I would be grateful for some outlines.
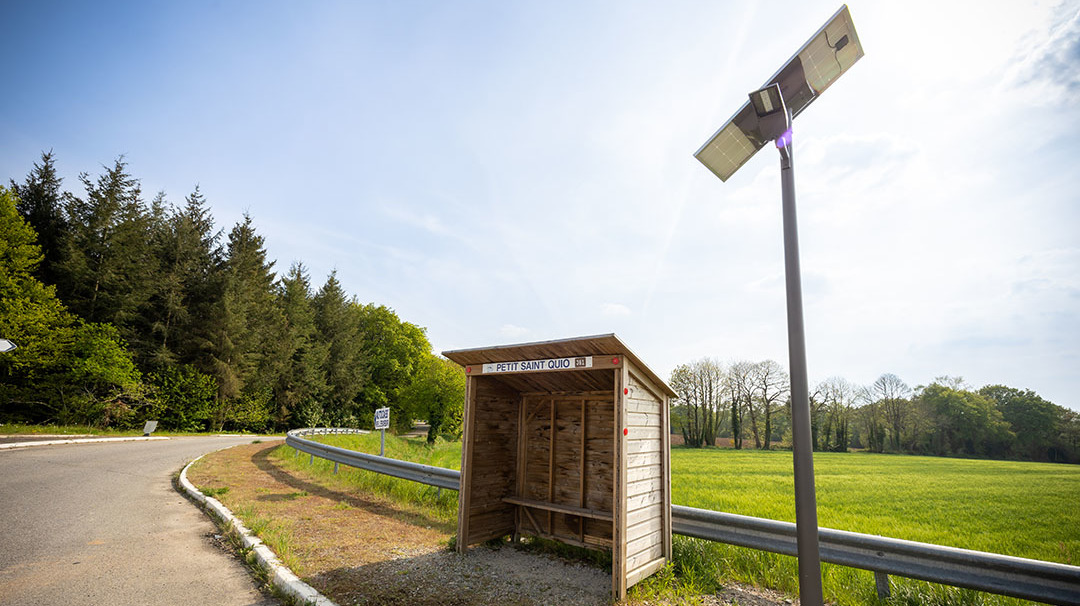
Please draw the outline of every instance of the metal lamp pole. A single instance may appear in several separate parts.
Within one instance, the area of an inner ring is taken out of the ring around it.
[[[804,606],[817,606],[823,604],[813,459],[806,356],[794,182],[792,131],[790,127],[776,142],[781,158],[782,203],[785,263],[790,380],[792,407],[793,452],[800,603]]]
[[[775,142],[780,154],[790,377],[791,389],[796,526],[800,597],[803,606],[821,606],[823,602],[813,463],[811,428],[795,199],[791,121],[864,55],[863,49],[845,4],[770,78],[762,89],[750,93],[750,99],[693,155],[725,182],[759,150],[770,142]]]

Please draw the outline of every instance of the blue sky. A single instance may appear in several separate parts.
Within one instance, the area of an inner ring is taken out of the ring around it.
[[[387,304],[407,320],[425,327],[436,350],[615,332],[662,376],[699,357],[787,361],[778,158],[768,147],[723,184],[691,155],[840,5],[812,0],[770,2],[258,2],[4,3],[0,63],[6,86],[0,98],[0,178],[22,180],[42,151],[53,149],[67,188],[77,191],[79,171],[95,174],[123,153],[148,198],[162,190],[177,205],[198,184],[225,230],[249,211],[281,271],[301,259],[319,285],[331,270],[360,301]],[[991,382],[1032,389],[1058,404],[1080,410],[1080,2],[904,0],[849,4],[866,55],[795,122],[795,153],[810,380],[838,375],[863,385],[890,371],[915,387],[942,375],[963,376],[974,388]]]

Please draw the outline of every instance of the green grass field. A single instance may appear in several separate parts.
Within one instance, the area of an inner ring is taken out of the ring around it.
[[[819,525],[824,527],[1051,561],[1080,566],[1080,466],[856,453],[815,453],[815,464]],[[794,522],[794,496],[791,452],[714,449],[703,450],[677,447],[672,450],[672,491],[675,504]],[[714,590],[726,580],[736,580],[797,594],[797,564],[795,558],[676,536],[674,567],[640,587],[642,593],[691,595]],[[828,564],[823,566],[825,597],[839,604],[938,604],[1003,605],[1021,602],[971,591],[893,578],[893,597],[883,603],[876,598],[872,573]],[[450,522],[456,510],[456,492],[444,491],[437,497],[434,488],[352,469],[349,474],[363,487],[387,493],[403,502],[428,503]],[[448,468],[460,468],[460,443],[441,443],[429,448],[423,441],[386,436],[387,456]],[[323,436],[318,440],[363,452],[378,454],[379,436],[375,433],[363,436]],[[332,469],[332,463],[316,461],[316,465]]]
[[[814,453],[819,525],[823,527],[1080,565],[1080,466],[860,453]],[[672,452],[672,490],[674,503],[700,508],[795,522],[792,453],[676,448]]]
[[[814,457],[819,523],[823,527],[1078,565],[1080,562],[1080,466],[857,453],[816,453]],[[672,491],[675,504],[794,522],[794,494],[791,452],[672,449]],[[676,564],[680,578],[707,589],[726,578],[797,592],[797,564],[794,558],[676,536]],[[1017,604],[1021,601],[964,590],[893,578],[893,604]],[[823,566],[825,597],[843,605],[878,603],[871,573],[827,564]]]

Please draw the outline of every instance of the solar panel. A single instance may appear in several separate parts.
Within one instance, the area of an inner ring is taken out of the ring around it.
[[[817,97],[864,55],[847,6],[843,5],[762,87],[776,83],[780,86],[786,104],[794,119]],[[693,155],[723,181],[727,180],[762,147],[770,141],[759,132],[756,115],[748,101]]]

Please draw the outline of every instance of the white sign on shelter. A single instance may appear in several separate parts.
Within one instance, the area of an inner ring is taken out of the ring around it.
[[[580,356],[578,357],[570,357],[520,361],[512,361],[483,364],[482,369],[483,374],[528,372],[562,370],[578,370],[589,369],[593,367],[592,356]]]

